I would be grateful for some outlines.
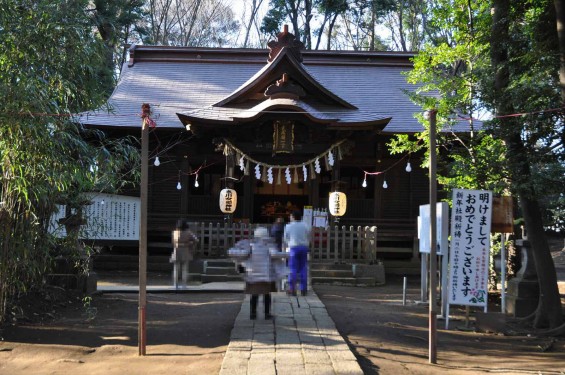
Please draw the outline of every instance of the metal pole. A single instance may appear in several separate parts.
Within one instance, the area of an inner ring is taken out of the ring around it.
[[[140,356],[146,356],[146,287],[147,251],[147,203],[148,181],[148,127],[147,118],[150,114],[150,104],[142,104],[142,111],[143,116],[142,125],[141,140],[142,145],[141,150],[141,171],[140,194],[140,221],[139,244],[139,286],[138,329],[138,347]]]
[[[505,233],[501,233],[501,312],[504,313],[506,312],[506,261],[505,238]]]
[[[407,278],[408,277],[404,276],[403,281],[403,296],[402,301],[404,307],[406,304],[406,296],[407,282]]]
[[[437,249],[437,220],[436,205],[437,197],[436,168],[437,161],[436,156],[436,109],[429,110],[429,135],[430,147],[429,176],[429,190],[430,212],[430,267],[429,265],[430,273],[429,280],[430,284],[429,297],[429,363],[437,364],[437,314],[436,309],[437,261],[436,257]]]

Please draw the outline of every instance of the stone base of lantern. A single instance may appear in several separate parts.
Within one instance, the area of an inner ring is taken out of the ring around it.
[[[524,317],[529,315],[534,312],[537,307],[539,299],[539,284],[536,272],[530,243],[526,240],[517,240],[516,245],[521,255],[521,267],[516,277],[508,281],[506,297],[506,312],[515,317]]]

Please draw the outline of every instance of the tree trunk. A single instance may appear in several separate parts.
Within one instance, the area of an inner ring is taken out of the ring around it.
[[[404,8],[402,1],[399,6],[398,12],[399,28],[399,35],[401,47],[403,52],[407,52],[407,48],[404,33],[404,16],[403,18]]]
[[[331,38],[333,30],[336,20],[339,15],[340,14],[336,13],[331,21],[328,29],[327,46],[326,50],[331,50]]]
[[[326,12],[324,15],[324,17],[323,22],[322,22],[317,36],[317,40],[315,48],[315,50],[318,50],[320,44],[324,29],[329,17],[329,14]]]
[[[556,24],[559,43],[560,61],[559,80],[560,78],[561,95],[564,106],[565,104],[565,7],[564,0],[554,0],[554,4],[556,12]]]
[[[297,40],[301,40],[300,33],[299,25],[298,24],[300,0],[293,0],[285,2],[286,11],[290,19],[293,26],[293,31],[295,36]]]
[[[370,36],[370,40],[369,51],[374,51],[375,49],[375,37],[376,39],[375,32],[375,24],[376,20],[375,13],[375,4],[373,3],[371,7],[371,17]]]
[[[534,260],[540,288],[540,296],[539,303],[534,322],[534,327],[544,327],[555,328],[559,326],[563,323],[562,309],[557,281],[556,271],[549,247],[542,224],[542,217],[537,200],[519,196],[520,202],[520,206],[523,212],[528,239],[532,246]]]
[[[185,42],[184,44],[189,47],[190,39],[192,36],[193,29],[196,21],[201,3],[201,0],[197,0],[194,5],[194,10],[191,19],[188,32],[185,36]]]
[[[540,297],[534,320],[534,326],[555,328],[562,324],[563,318],[555,268],[544,232],[541,213],[534,190],[531,186],[531,174],[527,151],[521,139],[521,122],[513,117],[498,118],[507,149],[506,153],[511,175],[520,203],[528,235],[533,251],[533,256],[540,287]],[[491,60],[495,73],[494,77],[495,107],[497,115],[513,114],[514,108],[506,93],[509,88],[511,78],[508,66],[509,52],[507,43],[510,39],[509,23],[510,19],[510,5],[509,0],[493,0],[493,23],[491,37]]]
[[[306,49],[310,50],[312,49],[310,23],[313,16],[312,11],[312,1],[310,0],[304,0],[304,6],[305,16],[304,29],[305,45]]]
[[[257,0],[253,0],[251,10],[251,15],[249,19],[249,22],[246,28],[246,30],[245,39],[243,44],[243,48],[247,48],[248,43],[251,30],[251,29],[259,8],[260,7],[263,0],[259,0],[257,4]]]

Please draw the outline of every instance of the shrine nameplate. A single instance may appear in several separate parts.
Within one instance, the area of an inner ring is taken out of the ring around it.
[[[278,120],[273,122],[273,153],[292,153],[294,150],[294,122],[285,120]]]

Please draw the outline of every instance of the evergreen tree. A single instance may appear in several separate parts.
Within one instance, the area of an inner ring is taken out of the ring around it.
[[[35,287],[41,287],[45,274],[57,252],[55,247],[56,239],[49,234],[48,227],[58,202],[79,208],[84,199],[83,193],[95,191],[111,192],[126,180],[118,173],[123,170],[137,172],[138,151],[125,140],[108,141],[99,131],[88,131],[73,121],[75,114],[83,110],[98,108],[105,100],[105,79],[112,74],[105,62],[105,47],[93,34],[93,22],[88,12],[89,0],[58,1],[6,0],[0,3],[0,94],[4,100],[0,116],[0,260],[0,322],[4,319],[12,297]]]
[[[552,2],[542,0],[516,3],[503,0],[497,0],[491,16],[491,3],[487,1],[439,0],[435,4],[428,19],[434,34],[429,37],[430,41],[414,59],[414,69],[408,76],[409,82],[420,85],[412,98],[425,109],[437,108],[438,112],[439,144],[443,149],[438,180],[448,189],[455,188],[489,189],[497,193],[510,193],[517,198],[534,253],[534,258],[540,283],[540,303],[533,317],[535,327],[559,327],[563,320],[555,270],[544,231],[542,199],[562,193],[564,178],[563,118],[561,111],[550,110],[561,107],[559,79],[559,50]],[[394,152],[427,149],[428,130],[413,137],[399,136],[390,144]],[[482,130],[478,131],[473,117],[485,109],[494,114],[495,118],[482,124]],[[461,121],[465,117],[470,131],[465,135],[449,131],[451,126]],[[423,125],[428,125],[420,115]]]

